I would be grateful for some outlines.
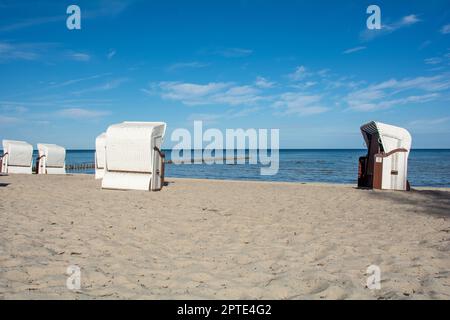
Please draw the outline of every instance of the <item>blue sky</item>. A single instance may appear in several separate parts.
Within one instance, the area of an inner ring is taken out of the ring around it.
[[[171,147],[170,132],[177,128],[192,128],[193,120],[203,120],[205,127],[224,128],[279,128],[281,148],[359,148],[364,146],[358,127],[367,121],[376,120],[405,127],[413,134],[413,148],[450,148],[450,4],[448,0],[408,1],[218,1],[10,1],[0,0],[0,138],[27,140],[32,143],[43,142],[57,143],[70,148],[94,148],[94,138],[110,124],[126,120],[163,121],[169,123],[165,147]],[[74,3],[81,8],[81,30],[68,30],[66,26],[66,8]],[[382,30],[368,30],[366,9],[372,3],[381,7]]]

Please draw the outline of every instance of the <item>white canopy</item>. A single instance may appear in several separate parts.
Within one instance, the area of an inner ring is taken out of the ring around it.
[[[64,147],[54,144],[50,144],[38,143],[37,146],[39,159],[40,157],[39,164],[38,173],[43,174],[65,174],[65,163],[66,151]]]
[[[154,148],[161,148],[166,128],[166,124],[162,122],[124,122],[109,126],[106,133],[106,161],[105,172],[102,183],[102,188],[115,189],[156,190],[160,190],[162,186],[162,172],[163,160]]]
[[[46,166],[49,167],[56,167],[60,168],[65,166],[65,161],[66,151],[64,147],[59,146],[55,144],[48,144],[38,143],[37,145],[40,156],[45,154],[46,162]]]
[[[32,159],[33,149],[32,145],[28,143],[23,141],[9,140],[3,140],[3,151],[5,156],[2,163],[2,172],[7,173],[32,173]]]
[[[106,165],[106,149],[105,151],[106,143],[106,133],[103,133],[96,137],[95,146],[96,146],[95,161],[96,166],[95,169],[95,179],[99,179],[103,178],[104,174],[104,170]]]
[[[372,121],[368,123],[361,126],[361,131],[367,146],[369,147],[369,135],[378,134],[380,139],[381,144],[385,153],[387,153],[398,148],[403,148],[410,151],[412,139],[410,133],[406,129],[378,122]]]
[[[165,134],[166,124],[162,122],[123,122],[123,123],[111,125],[108,129],[106,135],[106,155],[108,171],[143,172],[147,173],[152,171],[152,155],[154,146],[153,140],[157,137],[162,137],[158,147],[162,144],[162,138]]]

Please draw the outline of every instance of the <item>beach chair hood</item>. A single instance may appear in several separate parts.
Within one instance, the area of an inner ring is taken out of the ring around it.
[[[95,178],[98,179],[102,179],[104,175],[104,172],[106,164],[106,133],[103,133],[98,136],[97,137],[95,143],[96,148],[95,157]]]
[[[163,122],[124,122],[112,125],[106,130],[106,169],[102,184],[102,188],[123,189],[152,190],[156,190],[160,189],[160,180],[156,178],[160,173],[161,162],[162,160],[155,149],[155,147],[160,150],[167,125]]]
[[[64,147],[54,144],[37,143],[38,153],[38,159],[37,165],[39,174],[65,174],[65,165],[66,151]]]
[[[410,133],[406,129],[383,123],[379,122],[372,121],[368,123],[361,126],[361,131],[368,148],[369,146],[369,135],[378,134],[380,139],[381,144],[384,150],[384,152],[388,153],[394,150],[399,148],[403,148],[410,151],[412,139]]]
[[[4,156],[2,160],[2,173],[23,173],[32,174],[32,159],[33,149],[32,145],[28,143],[23,141],[9,140],[3,140],[3,146]]]

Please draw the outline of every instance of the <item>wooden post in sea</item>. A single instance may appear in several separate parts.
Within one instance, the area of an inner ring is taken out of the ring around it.
[[[91,169],[95,169],[95,163],[82,163],[78,164],[66,164],[66,170],[71,171],[82,171]],[[221,161],[225,162],[231,160],[235,161],[240,160],[247,160],[251,157],[247,156],[244,156],[246,157],[233,157],[209,158],[201,159],[202,163],[209,162],[216,162]],[[198,162],[200,162],[200,159],[190,159],[192,160],[184,161],[179,161],[167,160],[166,159],[165,164],[177,164],[175,165],[184,164],[192,164]]]

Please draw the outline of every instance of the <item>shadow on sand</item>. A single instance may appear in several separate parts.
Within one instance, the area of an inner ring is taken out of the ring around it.
[[[413,206],[419,210],[427,214],[434,215],[439,217],[450,218],[450,191],[432,190],[421,190],[413,189],[409,192],[397,191],[379,191],[370,193],[371,197],[375,197],[379,200],[388,200],[402,204]]]

